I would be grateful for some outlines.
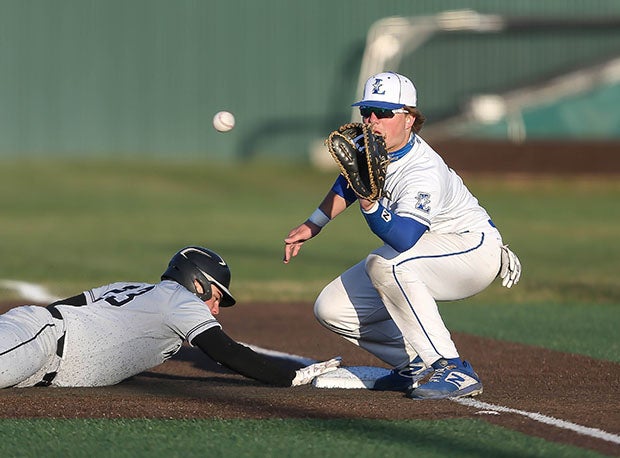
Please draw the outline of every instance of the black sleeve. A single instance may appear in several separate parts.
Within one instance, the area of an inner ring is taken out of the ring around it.
[[[266,383],[281,386],[290,386],[295,376],[295,370],[305,366],[300,363],[260,354],[245,346],[238,343],[231,338],[219,327],[213,327],[196,336],[192,341],[193,345],[197,346],[213,360],[238,373],[247,377]]]
[[[87,304],[86,298],[84,293],[81,293],[81,294],[57,301],[51,304],[49,306],[62,305],[83,306]]]

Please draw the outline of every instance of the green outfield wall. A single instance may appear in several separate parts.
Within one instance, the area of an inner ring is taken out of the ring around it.
[[[482,12],[526,16],[601,17],[620,16],[620,2],[614,0],[496,1],[326,0],[298,1],[287,0],[0,0],[0,156],[28,155],[147,155],[178,156],[209,155],[217,159],[274,155],[293,158],[305,157],[310,143],[350,117],[368,28],[382,17],[428,15],[438,11],[469,8]],[[448,40],[440,39],[410,58],[404,67],[419,87],[421,104],[431,122],[456,112],[464,96],[470,91],[501,90],[541,78],[549,73],[620,54],[620,35],[607,29],[592,32],[586,39],[577,39],[570,33],[545,40],[543,52],[503,54],[493,59],[481,52],[490,38],[471,36]],[[216,133],[211,126],[212,115],[223,108],[236,113],[237,127],[228,134]],[[458,58],[468,63],[466,71],[456,72],[448,64]],[[528,36],[503,36],[510,50],[511,39],[522,47]],[[601,135],[620,137],[620,127],[614,124]],[[547,133],[555,135],[562,130],[552,121]]]

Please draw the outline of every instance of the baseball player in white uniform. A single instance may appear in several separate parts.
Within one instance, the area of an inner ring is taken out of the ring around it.
[[[425,119],[417,107],[417,92],[412,82],[404,76],[393,72],[384,72],[367,79],[362,100],[352,106],[359,106],[363,122],[372,125],[373,132],[384,137],[389,155],[384,197],[378,203],[357,198],[341,174],[315,212],[301,225],[291,230],[285,240],[284,263],[297,255],[303,243],[318,234],[325,225],[357,200],[369,228],[385,243],[326,286],[315,301],[314,313],[322,325],[368,351],[394,368],[390,374],[376,381],[373,389],[403,391],[412,399],[437,399],[479,395],[483,389],[479,376],[468,362],[462,359],[440,315],[436,301],[449,301],[469,297],[485,289],[499,274],[505,286],[510,287],[520,280],[521,266],[517,256],[503,244],[501,235],[488,214],[466,187],[462,180],[418,134]]]
[[[164,362],[177,352],[185,341],[199,348],[215,361],[245,376],[267,383],[282,386],[295,386],[310,383],[317,375],[337,369],[339,358],[306,366],[276,360],[258,353],[234,341],[224,333],[215,317],[221,307],[233,306],[236,302],[229,290],[231,274],[228,265],[217,253],[202,247],[190,246],[182,249],[173,256],[159,284],[120,282],[95,288],[73,297],[58,301],[46,307],[31,305],[17,307],[0,316],[0,388],[42,386],[71,387],[112,385]]]

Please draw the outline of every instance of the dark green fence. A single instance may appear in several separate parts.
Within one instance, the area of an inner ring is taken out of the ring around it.
[[[385,16],[427,15],[442,10],[472,8],[481,12],[525,15],[620,16],[620,3],[614,0],[546,2],[523,0],[518,2],[484,1],[338,0],[291,1],[287,0],[0,0],[0,155],[200,155],[222,158],[274,155],[305,159],[310,143],[350,117],[368,28]],[[420,97],[431,122],[455,111],[463,95],[470,91],[504,87],[537,76],[553,58],[566,67],[620,51],[619,38],[608,32],[593,34],[576,45],[567,37],[546,42],[544,52],[528,55],[487,57],[483,51],[487,43],[471,35],[456,44],[438,41],[421,51],[407,69],[420,88]],[[238,126],[228,134],[216,133],[211,126],[212,115],[223,108],[234,112]],[[452,71],[453,60],[460,58],[474,64],[461,72]],[[508,37],[501,39],[527,41],[527,37]]]

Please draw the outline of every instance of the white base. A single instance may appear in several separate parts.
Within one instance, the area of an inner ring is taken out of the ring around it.
[[[369,389],[373,387],[376,380],[390,373],[389,369],[367,366],[353,366],[351,367],[341,367],[336,370],[319,376],[314,379],[313,384],[316,388],[332,388],[355,389]]]

